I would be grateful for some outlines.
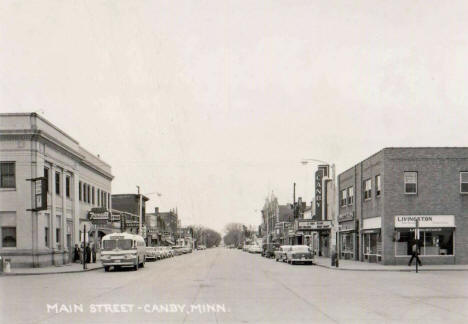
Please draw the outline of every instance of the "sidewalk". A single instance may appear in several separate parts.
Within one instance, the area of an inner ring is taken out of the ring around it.
[[[376,263],[372,263],[356,261],[344,260],[340,259],[338,268],[331,266],[331,259],[323,257],[315,257],[314,262],[315,265],[326,268],[335,270],[356,271],[390,271],[411,272],[415,271],[415,267],[414,263],[410,268],[406,265],[383,265]],[[418,267],[418,271],[468,271],[468,265],[423,265],[422,267]]]
[[[75,273],[91,271],[96,270],[104,268],[99,260],[95,263],[89,263],[86,265],[87,269],[83,270],[83,265],[78,263],[73,263],[60,266],[53,266],[37,268],[13,268],[10,273],[0,273],[0,275],[6,276],[25,275],[37,275],[54,274]]]

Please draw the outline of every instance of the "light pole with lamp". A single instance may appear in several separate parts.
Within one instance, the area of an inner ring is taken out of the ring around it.
[[[338,235],[338,228],[339,230],[338,221],[338,213],[339,209],[338,206],[339,202],[338,191],[338,187],[336,179],[336,169],[334,163],[330,163],[326,161],[321,160],[312,158],[306,158],[301,160],[302,165],[306,165],[312,162],[325,164],[331,168],[331,176],[333,192],[335,201],[332,210],[332,225],[331,234],[332,238],[331,242],[335,244],[336,261],[335,265],[338,267],[339,252]],[[322,191],[324,187],[323,184],[326,179],[322,179]],[[326,205],[321,207],[326,209]],[[322,216],[324,212],[322,208]]]
[[[142,229],[142,211],[143,213],[142,200],[143,194],[140,194],[140,186],[136,185],[137,188],[139,200],[139,221],[138,234],[142,236],[143,236]],[[145,196],[150,196],[148,195],[157,194],[159,198],[160,196],[161,198],[162,194],[158,192],[154,192],[150,193],[146,193]]]

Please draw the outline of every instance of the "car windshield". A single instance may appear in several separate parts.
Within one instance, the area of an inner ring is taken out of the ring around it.
[[[113,250],[117,248],[124,250],[127,250],[132,249],[132,240],[130,239],[124,239],[114,240],[110,239],[112,240],[104,240],[103,243],[103,249],[106,250]]]

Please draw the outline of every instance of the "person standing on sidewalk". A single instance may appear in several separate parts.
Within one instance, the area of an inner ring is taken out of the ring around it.
[[[412,255],[409,261],[408,266],[411,266],[413,259],[416,259],[416,262],[420,265],[418,266],[422,266],[422,263],[418,256],[419,254],[419,245],[417,241],[414,241],[412,247]]]
[[[91,250],[89,246],[89,242],[87,245],[86,243],[85,252],[85,257],[86,263],[90,263],[91,259]]]
[[[73,262],[79,261],[80,259],[80,250],[78,244],[75,244],[73,259]]]
[[[96,245],[97,244],[93,243],[91,249],[92,263],[96,263]]]

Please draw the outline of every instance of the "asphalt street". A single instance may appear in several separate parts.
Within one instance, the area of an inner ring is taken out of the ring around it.
[[[7,323],[165,323],[373,323],[378,322],[397,323],[465,323],[468,316],[468,272],[459,271],[423,272],[379,272],[337,271],[309,265],[290,265],[233,249],[215,248],[150,263],[138,271],[114,271],[107,273],[102,270],[81,273],[29,276],[0,277],[0,323]]]

